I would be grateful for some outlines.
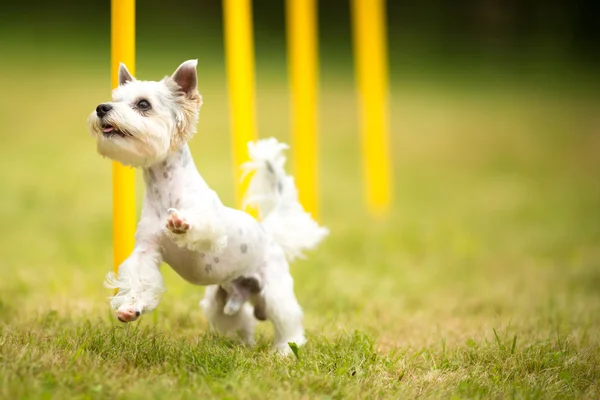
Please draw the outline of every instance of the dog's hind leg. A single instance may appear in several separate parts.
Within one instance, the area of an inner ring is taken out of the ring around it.
[[[210,329],[225,336],[232,336],[238,333],[246,344],[254,344],[254,329],[257,322],[253,315],[253,309],[250,304],[245,303],[234,313],[230,315],[226,314],[224,309],[228,301],[228,293],[221,287],[217,285],[206,286],[205,295],[200,305],[204,312],[209,323]]]
[[[228,285],[227,294],[227,300],[224,309],[224,313],[228,315],[232,315],[238,312],[245,302],[256,297],[261,291],[261,284],[259,278],[255,276],[245,277],[247,276],[242,276],[235,279]]]
[[[286,264],[286,268],[277,268],[276,276],[268,276],[265,281],[261,295],[261,301],[256,305],[261,307],[254,311],[264,312],[264,316],[273,323],[275,333],[274,342],[274,350],[279,353],[285,355],[291,354],[291,350],[288,343],[293,342],[299,346],[303,345],[306,341],[302,324],[303,314],[300,306],[298,303],[293,290],[293,281]]]

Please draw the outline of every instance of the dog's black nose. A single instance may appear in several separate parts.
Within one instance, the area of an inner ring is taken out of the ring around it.
[[[141,314],[140,311],[136,311],[136,315],[138,318]]]
[[[112,111],[112,107],[110,104],[105,103],[98,105],[98,107],[96,109],[97,116],[100,118],[104,117],[111,109]]]

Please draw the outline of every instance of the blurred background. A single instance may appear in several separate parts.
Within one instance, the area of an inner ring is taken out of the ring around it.
[[[430,315],[477,315],[530,306],[534,298],[545,304],[550,293],[594,295],[600,281],[600,178],[600,2],[557,0],[389,1],[387,9],[390,76],[390,107],[394,185],[394,209],[384,221],[371,221],[363,205],[349,6],[345,0],[319,1],[321,186],[321,220],[333,233],[323,247],[296,269],[300,299],[308,311],[309,326],[321,326],[324,318],[356,319],[391,308]],[[17,307],[45,308],[68,304],[67,313],[101,306],[106,292],[99,284],[111,266],[111,165],[97,154],[86,127],[87,115],[110,96],[110,2],[57,1],[6,2],[0,16],[0,77],[1,83],[0,184],[0,287],[5,316]],[[205,99],[197,134],[190,144],[201,173],[227,204],[233,204],[227,87],[224,63],[222,13],[220,1],[146,0],[137,3],[137,78],[158,79],[171,73],[184,59],[199,58],[199,88]],[[289,102],[283,1],[255,0],[254,5],[258,126],[259,136],[289,140]],[[170,291],[199,299],[198,289],[185,285],[167,269]],[[320,291],[322,281],[332,282],[333,290]],[[393,317],[363,324],[396,323]],[[142,179],[138,179],[138,203],[143,195]],[[169,295],[168,303],[186,298]]]

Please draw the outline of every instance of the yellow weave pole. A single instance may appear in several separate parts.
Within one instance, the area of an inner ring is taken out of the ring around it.
[[[317,45],[317,31],[316,0],[286,0],[286,17],[288,48],[288,59],[291,89],[292,117],[292,145],[294,153],[294,174],[299,193],[299,199],[304,208],[316,218],[318,213],[318,168],[317,113],[318,50]]]
[[[378,216],[384,215],[389,209],[391,202],[392,190],[391,165],[389,143],[387,50],[385,26],[385,0],[352,0],[352,16],[357,85],[359,90],[359,101],[361,124],[363,171],[365,182],[367,207],[371,213]]]
[[[116,273],[119,266],[129,255],[133,249],[136,223],[135,194],[135,177],[133,168],[123,166],[119,163],[113,161],[113,223],[114,269]],[[116,88],[118,84],[118,71],[120,62],[125,63],[129,71],[133,74],[135,73],[135,0],[111,0],[111,63],[112,87]]]
[[[235,181],[235,195],[237,207],[241,208],[243,194],[247,187],[248,180],[241,182],[241,174],[240,165],[249,159],[247,152],[247,143],[256,139],[256,125],[254,89],[255,82],[252,18],[251,0],[223,0],[224,15],[225,51],[229,93],[232,149],[234,175]],[[247,210],[255,216],[255,211]]]

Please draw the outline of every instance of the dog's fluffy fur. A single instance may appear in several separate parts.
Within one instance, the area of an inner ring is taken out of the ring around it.
[[[252,343],[256,320],[270,319],[275,329],[274,350],[289,355],[288,341],[301,345],[305,342],[301,309],[295,297],[288,262],[301,255],[304,250],[315,248],[329,231],[317,224],[299,203],[293,178],[285,174],[283,150],[288,147],[271,138],[248,144],[251,161],[243,166],[252,175],[245,202],[256,205],[260,213],[260,223],[247,213],[224,206],[198,173],[186,142],[194,135],[202,101],[197,89],[196,60],[182,63],[173,75],[158,82],[136,80],[122,64],[119,71],[119,87],[114,90],[112,102],[101,104],[89,117],[89,130],[96,139],[98,152],[125,165],[142,168],[146,187],[146,195],[136,235],[135,249],[119,268],[118,275],[109,274],[106,285],[119,290],[110,302],[120,321],[129,322],[156,309],[165,287],[158,267],[163,260],[189,283],[207,286],[201,305],[212,329],[223,334],[240,333],[246,342]]]

